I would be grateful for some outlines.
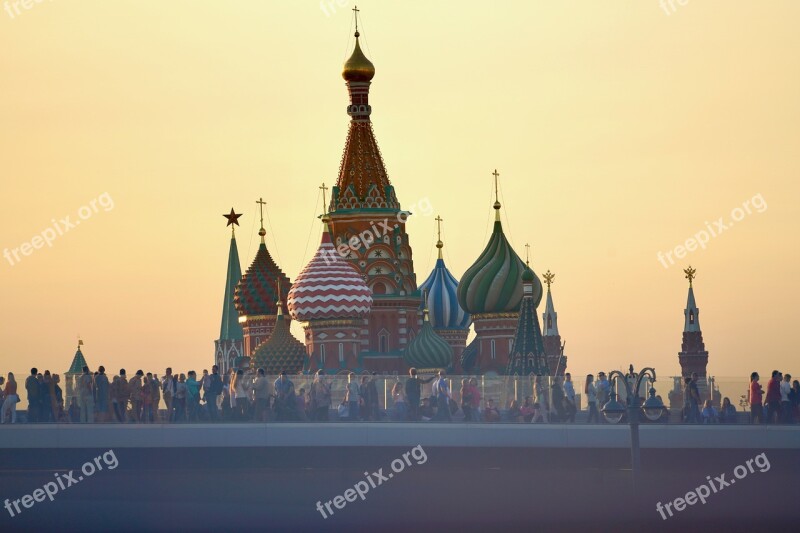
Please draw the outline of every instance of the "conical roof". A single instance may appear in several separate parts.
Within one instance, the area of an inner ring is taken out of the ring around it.
[[[406,346],[404,356],[406,362],[409,366],[424,369],[448,369],[452,364],[452,360],[453,356],[452,347],[434,331],[429,320],[426,312],[423,319],[423,325],[418,335]]]
[[[282,370],[290,374],[296,374],[302,371],[307,361],[307,355],[305,346],[291,335],[289,327],[289,319],[279,311],[275,326],[269,339],[257,348],[254,355],[255,367],[265,369],[266,374],[279,374]]]
[[[223,303],[223,310],[221,322],[220,340],[243,340],[243,335],[242,327],[238,321],[238,315],[235,304],[235,289],[242,276],[236,240],[232,235],[230,244],[226,278],[225,292]]]
[[[323,232],[321,243],[315,255],[296,278],[289,293],[287,302],[290,314],[294,319],[302,321],[329,319],[362,318],[368,314],[372,305],[371,291],[355,267],[343,259],[334,247],[328,229]]]
[[[79,345],[76,352],[74,356],[71,364],[66,374],[82,374],[84,366],[88,366],[83,354]]]
[[[458,281],[447,268],[443,259],[439,257],[433,270],[425,281],[419,286],[419,290],[427,295],[427,304],[430,311],[430,322],[434,329],[468,329],[472,321],[470,315],[463,310],[459,304],[457,296]]]
[[[278,279],[280,282],[283,306],[285,307],[285,296],[291,286],[289,278],[281,270],[274,261],[268,251],[262,239],[253,262],[237,285],[235,291],[235,307],[240,316],[269,315],[276,315],[278,308]]]
[[[531,268],[526,268],[523,278],[523,294],[517,326],[508,365],[507,374],[512,375],[547,375],[549,371],[545,359],[545,354],[541,330],[534,301],[534,281],[535,277]]]
[[[527,267],[512,248],[503,232],[501,222],[496,220],[491,238],[480,256],[462,277],[457,290],[458,302],[464,310],[472,314],[485,313],[518,312],[523,294],[521,276]],[[533,296],[536,307],[541,300],[543,291],[541,281],[534,275]]]

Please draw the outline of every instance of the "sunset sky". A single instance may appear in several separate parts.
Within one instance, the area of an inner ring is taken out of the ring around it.
[[[444,217],[445,261],[458,279],[482,251],[491,230],[492,169],[499,169],[504,230],[520,256],[530,242],[535,272],[554,271],[553,293],[571,373],[577,375],[626,366],[654,366],[661,375],[676,375],[688,284],[682,271],[690,264],[697,269],[695,289],[712,375],[742,377],[757,369],[764,376],[774,368],[800,374],[794,336],[800,298],[798,235],[800,209],[800,31],[800,1],[703,0],[662,8],[658,0],[481,2],[360,0],[364,51],[377,67],[370,94],[375,132],[401,206],[415,212],[408,224],[418,284],[435,264],[435,215]],[[280,1],[46,0],[27,9],[0,0],[0,250],[26,249],[0,259],[1,373],[34,367],[66,371],[80,333],[89,365],[162,372],[167,364],[181,371],[210,368],[219,331],[230,233],[221,215],[233,207],[244,214],[237,236],[244,271],[258,248],[256,199],[264,197],[269,217],[267,245],[278,264],[293,280],[319,244],[320,182],[335,183],[349,119],[341,65],[352,49],[352,1]],[[728,228],[673,264],[657,259],[721,219]],[[64,217],[81,224],[64,231]]]

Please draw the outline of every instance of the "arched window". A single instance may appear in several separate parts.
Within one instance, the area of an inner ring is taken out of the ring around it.
[[[344,344],[339,342],[338,346],[339,362],[342,363],[344,362]]]
[[[491,351],[491,359],[496,359],[496,343],[495,339],[491,339],[490,343]]]
[[[379,352],[383,353],[387,353],[389,350],[388,346],[388,342],[389,338],[387,330],[382,330],[379,334]]]
[[[547,320],[547,329],[551,329],[552,327],[552,315],[548,313]]]
[[[325,364],[326,348],[324,344],[321,344],[319,348],[320,360],[320,367],[324,367]]]

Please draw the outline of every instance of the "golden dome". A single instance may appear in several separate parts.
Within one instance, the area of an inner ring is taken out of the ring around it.
[[[375,71],[374,65],[363,53],[359,44],[359,34],[357,31],[355,34],[356,39],[354,51],[350,57],[345,63],[343,67],[342,76],[347,81],[365,82],[369,81],[374,77]]]

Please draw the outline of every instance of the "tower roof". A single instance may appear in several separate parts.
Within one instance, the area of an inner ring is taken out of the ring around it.
[[[65,374],[83,374],[83,366],[88,366],[80,347],[81,341],[79,341],[80,343],[74,356],[71,364],[69,368]]]
[[[425,310],[423,317],[423,325],[418,335],[406,346],[404,356],[406,362],[409,366],[421,369],[435,369],[444,370],[451,366],[453,356],[452,347],[434,331],[428,318],[427,310]]]
[[[558,336],[559,334],[557,320],[557,313],[554,308],[553,300],[551,292],[551,285],[555,276],[549,270],[544,274],[545,282],[548,286],[546,300],[546,306],[543,315],[544,336]]]
[[[689,268],[684,270],[686,277],[689,281],[689,285],[686,308],[684,309],[685,319],[684,332],[697,332],[701,331],[699,321],[699,309],[696,304],[692,283],[696,276],[696,270],[689,266]]]
[[[519,317],[509,361],[507,374],[526,375],[533,373],[537,375],[547,375],[549,371],[545,359],[545,354],[541,331],[534,301],[534,281],[530,278],[537,279],[532,275],[532,270],[527,267],[524,285],[524,294],[521,304]]]
[[[466,271],[458,285],[458,301],[462,308],[471,314],[484,313],[517,312],[522,298],[522,276],[526,266],[513,249],[504,235],[500,221],[496,220],[491,238],[475,263]],[[534,274],[533,295],[535,306],[541,301],[542,293],[541,281]]]
[[[282,287],[287,288],[291,286],[290,280],[281,270],[274,261],[268,251],[263,240],[259,247],[253,262],[236,286],[234,300],[236,309],[239,315],[276,315],[278,308],[278,279]],[[284,308],[285,305],[285,295],[280,299]]]
[[[306,363],[307,357],[305,346],[291,335],[289,327],[289,321],[283,313],[279,311],[275,326],[269,339],[257,348],[254,355],[255,368],[264,368],[266,374],[279,374],[282,370],[290,374],[296,374],[302,371]]]
[[[333,246],[329,232],[326,225],[319,248],[314,256],[297,277],[288,295],[288,307],[292,317],[297,320],[304,321],[322,319],[361,318],[368,314],[372,305],[371,291],[362,277],[354,267],[343,259]]]
[[[243,340],[243,334],[242,328],[238,321],[238,315],[235,304],[235,293],[236,287],[242,277],[237,244],[235,237],[232,233],[230,244],[226,276],[226,280],[221,323],[220,340]]]

